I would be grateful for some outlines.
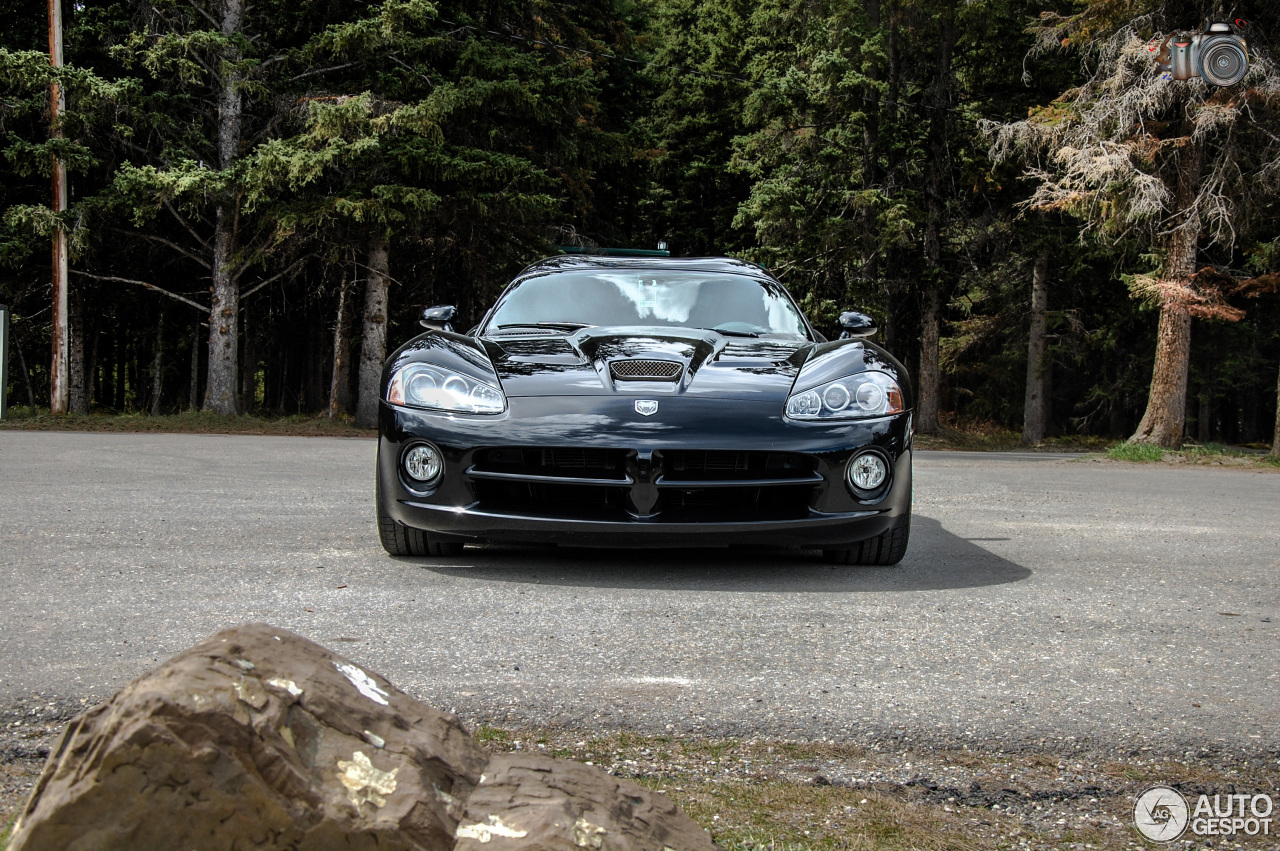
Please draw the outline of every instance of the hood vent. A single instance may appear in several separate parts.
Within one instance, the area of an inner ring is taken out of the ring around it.
[[[610,362],[610,371],[613,378],[620,381],[677,381],[683,370],[683,364],[673,361],[631,358]]]

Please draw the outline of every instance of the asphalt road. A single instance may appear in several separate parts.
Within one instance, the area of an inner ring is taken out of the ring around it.
[[[1197,747],[1228,753],[1280,749],[1280,475],[1270,472],[1114,464],[1035,454],[918,453],[915,516],[908,556],[898,569],[829,567],[814,555],[782,552],[569,550],[485,547],[443,560],[389,559],[377,545],[373,521],[373,441],[318,438],[78,434],[0,431],[0,706],[32,699],[101,699],[149,667],[220,628],[259,619],[287,627],[347,654],[425,700],[477,722],[816,739],[889,738],[1007,747],[1078,743],[1178,754]]]

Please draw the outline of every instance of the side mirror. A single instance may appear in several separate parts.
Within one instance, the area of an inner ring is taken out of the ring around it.
[[[453,306],[435,306],[424,309],[419,323],[427,329],[454,332],[452,321],[457,317],[457,309]]]
[[[839,321],[842,331],[838,339],[863,338],[874,336],[878,330],[876,323],[869,315],[854,311],[847,311],[840,314]]]

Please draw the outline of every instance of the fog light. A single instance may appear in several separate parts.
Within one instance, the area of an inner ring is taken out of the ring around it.
[[[852,459],[848,467],[847,473],[850,484],[857,489],[864,491],[872,491],[878,488],[885,482],[888,471],[885,461],[877,452],[866,452]]]
[[[443,460],[440,453],[434,446],[427,444],[419,444],[410,448],[403,456],[403,468],[408,477],[417,483],[424,485],[432,485],[440,479],[443,469]]]

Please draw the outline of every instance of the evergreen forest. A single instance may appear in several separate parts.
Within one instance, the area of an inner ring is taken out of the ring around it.
[[[59,325],[52,285],[59,243],[68,257],[66,408],[75,413],[330,415],[369,425],[377,404],[376,374],[387,353],[415,334],[424,307],[454,304],[470,328],[518,270],[561,247],[668,248],[674,256],[732,255],[760,263],[785,283],[817,328],[834,337],[841,310],[871,313],[882,344],[907,364],[917,382],[917,430],[1005,428],[1036,444],[1049,437],[1091,435],[1164,445],[1216,442],[1280,449],[1280,5],[1192,0],[90,0],[60,0],[62,65],[50,63],[50,19],[42,2],[0,0],[0,296],[10,310],[9,405],[59,410],[50,357]],[[1169,78],[1156,61],[1170,34],[1202,31],[1209,21],[1226,21],[1248,41],[1249,73],[1232,87]],[[50,186],[65,171],[65,205]]]

